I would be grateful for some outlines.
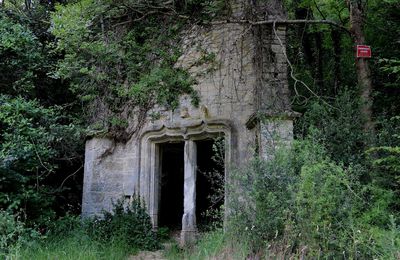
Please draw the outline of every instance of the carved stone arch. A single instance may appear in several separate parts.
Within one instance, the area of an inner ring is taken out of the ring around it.
[[[231,150],[232,144],[232,129],[230,120],[218,119],[212,120],[198,120],[188,121],[184,123],[176,124],[169,124],[153,125],[145,129],[139,139],[139,149],[140,153],[139,168],[139,193],[146,203],[154,228],[158,228],[159,192],[160,164],[159,158],[160,150],[160,144],[170,142],[182,141],[186,143],[190,141],[194,141],[217,137],[222,134],[225,141],[225,182],[227,175],[227,170],[232,159],[232,154]]]

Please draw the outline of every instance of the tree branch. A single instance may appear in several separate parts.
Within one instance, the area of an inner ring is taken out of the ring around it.
[[[81,165],[76,171],[66,177],[62,182],[58,189],[59,190],[62,188],[67,179],[68,179],[80,171],[83,167],[83,165]]]
[[[271,25],[278,24],[276,25],[283,24],[326,24],[337,27],[345,31],[350,34],[350,31],[345,27],[333,21],[329,20],[308,20],[297,19],[293,20],[263,20],[259,21],[243,20],[225,20],[210,22],[210,24],[214,25],[230,23],[248,24],[255,25],[265,25],[269,24]]]

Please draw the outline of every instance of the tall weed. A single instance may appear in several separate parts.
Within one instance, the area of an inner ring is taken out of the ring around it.
[[[19,252],[21,248],[30,245],[32,241],[39,237],[39,233],[34,230],[30,228],[25,227],[25,224],[18,219],[18,216],[13,215],[6,211],[0,209],[0,258],[14,257],[18,257]]]
[[[138,197],[133,197],[128,205],[121,200],[115,203],[112,212],[103,212],[104,215],[82,221],[78,216],[68,215],[52,223],[48,223],[46,235],[34,237],[30,235],[31,229],[25,228],[21,222],[18,222],[9,215],[5,214],[0,214],[1,243],[2,256],[11,257],[17,257],[23,259],[126,259],[127,256],[135,254],[139,250],[153,250],[160,247],[160,243],[155,233],[153,232],[150,220],[145,208]],[[29,239],[30,243],[24,243]]]
[[[345,166],[336,162],[330,158],[329,152],[320,144],[313,139],[295,140],[291,147],[285,147],[278,149],[275,155],[268,161],[254,159],[244,170],[238,171],[232,176],[234,185],[241,186],[236,190],[242,190],[245,186],[248,191],[235,197],[236,203],[229,203],[232,207],[228,231],[243,240],[248,242],[253,254],[264,251],[270,255],[285,257],[294,256],[305,256],[313,258],[350,258],[354,259],[377,258],[383,258],[389,255],[393,258],[399,251],[399,231],[396,225],[396,216],[390,217],[390,206],[393,196],[391,192],[372,183],[366,184],[361,182],[360,177],[368,170],[362,165],[352,165]]]

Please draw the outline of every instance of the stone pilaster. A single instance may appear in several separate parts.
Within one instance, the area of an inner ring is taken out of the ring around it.
[[[197,158],[197,154],[196,143],[191,140],[186,140],[184,150],[184,211],[182,219],[181,244],[186,245],[191,243],[195,240],[197,232],[196,219],[196,176]]]

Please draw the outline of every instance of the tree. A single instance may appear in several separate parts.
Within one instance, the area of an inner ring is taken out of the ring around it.
[[[369,132],[373,132],[374,128],[373,121],[372,100],[372,96],[371,96],[373,88],[370,69],[367,60],[363,58],[356,58],[356,69],[357,77],[360,89],[360,96],[363,103],[361,108],[361,112],[365,119],[365,131]],[[364,22],[366,17],[365,10],[367,6],[367,1],[361,0],[346,0],[349,9],[350,17],[350,30],[354,39],[356,45],[365,45],[364,26]]]
[[[51,7],[40,2],[28,4],[29,8],[22,2],[14,1],[13,4],[7,2],[4,9],[0,9],[0,165],[0,208],[22,213],[29,221],[40,221],[47,217],[54,216],[57,209],[62,208],[67,204],[61,203],[55,204],[56,199],[61,200],[62,196],[69,196],[64,187],[75,189],[77,184],[64,183],[64,179],[71,180],[76,176],[70,174],[82,172],[82,152],[83,144],[80,133],[80,122],[73,96],[64,83],[50,76],[58,58],[52,50],[52,38],[46,31],[46,27],[40,26],[47,24],[41,20],[46,18]],[[80,195],[73,199],[69,198],[68,204],[75,204]]]

